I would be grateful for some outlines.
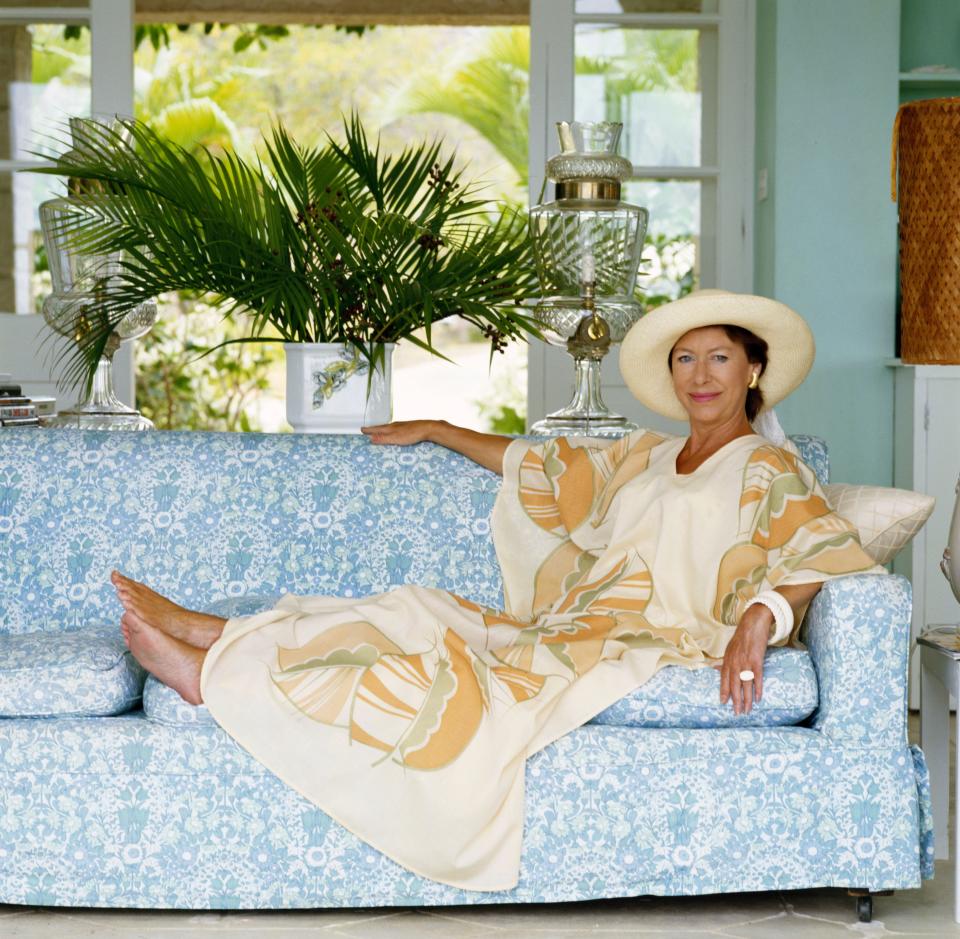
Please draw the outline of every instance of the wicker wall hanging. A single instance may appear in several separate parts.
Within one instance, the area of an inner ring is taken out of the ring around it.
[[[897,201],[899,187],[899,246],[901,299],[901,361],[913,364],[960,364],[960,97],[915,101],[901,106],[894,122],[891,174],[891,197]]]

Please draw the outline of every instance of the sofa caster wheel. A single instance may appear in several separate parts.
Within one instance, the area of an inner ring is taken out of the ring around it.
[[[848,894],[856,898],[856,905],[858,918],[860,922],[871,922],[873,915],[873,898],[877,896],[889,896],[893,895],[894,890],[879,890],[871,891],[866,888],[848,888]]]

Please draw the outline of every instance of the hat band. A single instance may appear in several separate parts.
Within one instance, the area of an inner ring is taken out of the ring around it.
[[[558,201],[570,199],[615,201],[619,201],[621,193],[621,185],[619,181],[604,179],[571,179],[571,180],[556,181],[555,196]]]

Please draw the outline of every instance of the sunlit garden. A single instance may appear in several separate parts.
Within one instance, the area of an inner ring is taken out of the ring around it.
[[[197,25],[138,27],[135,61],[136,115],[161,135],[192,152],[232,153],[251,161],[261,153],[263,136],[278,122],[307,147],[341,135],[345,116],[354,112],[387,153],[440,137],[467,177],[482,184],[486,199],[526,206],[529,40],[527,27],[282,27]],[[235,342],[250,333],[242,314],[225,318],[197,291],[163,295],[159,322],[137,345],[137,403],[160,429],[284,430],[283,349],[268,327],[258,343]],[[650,155],[677,163],[699,155],[683,153],[699,145],[686,130],[699,124],[696,32],[604,31],[586,37],[577,60],[578,94],[596,113],[587,116],[625,121],[626,149],[637,163]],[[394,415],[401,419],[429,414],[479,429],[521,433],[526,415],[526,344],[515,341],[495,355],[480,330],[459,319],[437,322],[430,340],[448,361],[404,341],[394,355]],[[700,184],[649,180],[630,184],[626,197],[650,206],[652,221],[640,282],[649,306],[690,290],[697,277]],[[34,85],[44,99],[82,111],[89,81],[89,34],[78,29],[38,25],[34,29]],[[641,134],[630,116],[631,103],[649,91],[672,93],[672,110],[659,131]],[[40,238],[36,238],[35,295],[42,298],[47,277]],[[680,150],[663,154],[665,144]]]

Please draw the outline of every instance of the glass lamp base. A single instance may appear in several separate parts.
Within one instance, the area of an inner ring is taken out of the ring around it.
[[[77,411],[64,411],[52,417],[41,419],[42,426],[49,428],[66,428],[105,431],[142,431],[155,429],[154,423],[137,411],[121,412],[100,412],[75,410]]]
[[[155,425],[138,411],[124,404],[115,394],[112,376],[112,358],[105,355],[99,362],[93,381],[89,397],[69,410],[62,411],[54,417],[43,419],[43,427],[111,431],[139,431],[155,429]]]
[[[639,428],[637,424],[609,410],[603,401],[601,391],[601,364],[603,352],[599,356],[583,355],[575,358],[575,387],[573,397],[568,405],[534,424],[530,430],[531,434],[547,436],[583,436],[612,438],[621,437]]]
[[[624,436],[638,429],[638,425],[621,416],[612,414],[599,418],[582,418],[565,416],[561,411],[535,423],[530,429],[529,434],[548,436],[583,436],[605,438],[616,438]]]

